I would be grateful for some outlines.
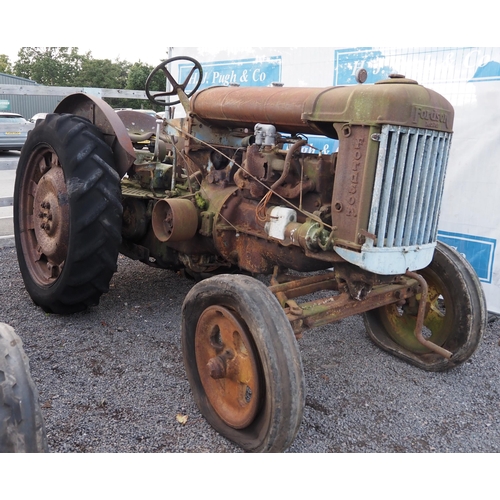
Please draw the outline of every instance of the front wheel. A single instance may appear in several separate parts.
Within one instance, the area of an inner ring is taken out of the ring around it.
[[[182,344],[185,368],[195,400],[202,414],[217,431],[247,451],[258,452],[281,452],[289,447],[297,434],[302,418],[305,401],[305,388],[302,364],[296,340],[287,317],[273,294],[261,283],[253,278],[240,275],[220,275],[205,280],[195,285],[186,297],[183,305],[182,328]]]
[[[30,133],[23,149],[18,163],[14,194],[14,227],[17,255],[22,276],[27,290],[34,302],[48,312],[63,314],[80,311],[98,303],[101,294],[108,291],[110,279],[115,271],[121,235],[122,208],[119,176],[115,170],[113,152],[104,140],[100,130],[86,119],[72,115],[49,114],[44,121],[40,122]]]
[[[9,325],[0,322],[0,453],[11,452],[35,453],[48,451],[46,434],[40,406],[38,393],[31,376],[29,366],[29,361],[24,351],[21,339]]]
[[[423,331],[424,338],[454,353],[451,360],[444,359],[418,342],[414,334],[420,295],[408,300],[404,305],[391,304],[364,314],[364,322],[369,335],[375,343],[384,349],[428,371],[443,371],[462,363],[470,358],[477,348],[485,330],[487,319],[486,303],[481,285],[473,268],[459,253],[442,242],[438,242],[433,259],[429,266],[418,272],[428,283],[428,293]]]

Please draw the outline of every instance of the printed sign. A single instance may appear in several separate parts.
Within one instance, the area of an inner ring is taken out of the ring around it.
[[[307,135],[308,144],[302,147],[301,150],[302,153],[311,154],[320,154],[329,155],[337,151],[338,147],[339,141],[324,136],[314,135]],[[289,148],[289,144],[285,144],[283,149],[286,150]]]
[[[281,56],[275,56],[275,57],[234,60],[230,61],[208,62],[202,63],[203,73],[203,78],[200,89],[202,89],[213,86],[228,86],[232,84],[243,86],[270,86],[281,81],[281,71],[282,65]],[[184,82],[193,66],[192,64],[179,64],[179,82]],[[194,86],[198,72],[195,72],[185,91],[189,92]]]
[[[0,100],[0,111],[10,111],[11,107],[10,106],[10,101],[8,100]]]
[[[340,49],[335,51],[335,58],[334,85],[348,85],[357,83],[355,77],[358,70],[362,68],[366,70],[368,75],[366,83],[373,83],[386,78],[392,73],[402,74],[427,85],[434,84],[442,84],[473,83],[500,80],[500,65],[498,61],[498,49],[490,49],[469,47],[459,48],[404,48],[400,49],[390,48],[363,48]]]
[[[496,240],[479,236],[468,235],[456,233],[447,232],[439,230],[438,235],[438,239],[452,247],[465,257],[474,268],[480,280],[486,283],[491,283],[493,270],[495,247],[496,249]]]
[[[356,84],[356,74],[358,70],[363,69],[367,70],[367,84],[375,82],[386,78],[394,71],[387,64],[385,55],[381,51],[368,48],[353,48],[351,49],[341,49],[335,51],[335,58],[334,85],[347,85]]]

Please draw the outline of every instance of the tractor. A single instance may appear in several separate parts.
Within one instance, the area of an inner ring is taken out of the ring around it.
[[[26,290],[36,305],[53,314],[70,314],[97,305],[116,270],[118,254],[195,278],[182,306],[182,347],[185,369],[197,407],[213,428],[248,452],[281,452],[291,446],[301,423],[305,401],[304,373],[297,341],[307,330],[361,313],[369,336],[377,346],[427,371],[444,371],[467,361],[477,349],[488,315],[481,285],[472,267],[457,251],[437,240],[439,217],[453,128],[454,109],[443,96],[398,73],[369,86],[360,71],[357,85],[314,88],[216,86],[198,90],[204,73],[200,62],[188,57],[174,57],[159,64],[147,79],[145,91],[151,103],[183,109],[183,116],[161,118],[128,110],[118,113],[100,98],[80,93],[69,95],[31,131],[18,163],[14,200],[14,220],[17,255]],[[338,141],[338,149],[329,155],[310,147],[309,138],[317,135]],[[151,92],[151,81],[159,71],[170,84],[165,91]],[[175,78],[169,64],[177,61],[189,67],[186,78]]]

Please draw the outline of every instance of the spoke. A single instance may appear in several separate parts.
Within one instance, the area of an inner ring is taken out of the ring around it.
[[[192,76],[197,68],[195,67],[197,66],[193,66],[193,67],[189,73],[185,80],[180,87],[184,90],[185,90]]]
[[[179,86],[178,82],[174,79],[170,72],[164,67],[163,69],[162,67],[165,76],[169,81],[171,85],[175,88],[176,88]]]
[[[428,314],[429,316],[431,313],[431,311],[436,315],[442,318],[444,318],[446,314],[445,311],[442,311],[437,302],[432,303]]]
[[[38,187],[38,185],[32,180],[29,181],[28,191],[30,196],[35,197]]]
[[[58,156],[55,152],[51,152],[51,165],[52,167],[56,167],[59,166],[59,161]]]
[[[40,172],[40,173],[44,174],[50,167],[47,163],[46,159],[43,155],[39,160],[38,164],[38,168]]]
[[[172,96],[174,94],[171,92],[161,92],[154,94],[154,96],[155,98],[168,96]]]
[[[25,230],[33,230],[34,228],[34,218],[32,214],[26,217],[26,227],[22,228]]]
[[[433,286],[429,286],[428,291],[428,301],[432,304],[434,304],[438,299],[441,294],[441,293],[437,288]]]

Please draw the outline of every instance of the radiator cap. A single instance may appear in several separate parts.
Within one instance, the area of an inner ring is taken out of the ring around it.
[[[418,85],[418,82],[414,80],[406,78],[405,75],[395,73],[391,73],[393,74],[390,74],[388,79],[382,80],[375,83],[376,84],[411,84]]]

